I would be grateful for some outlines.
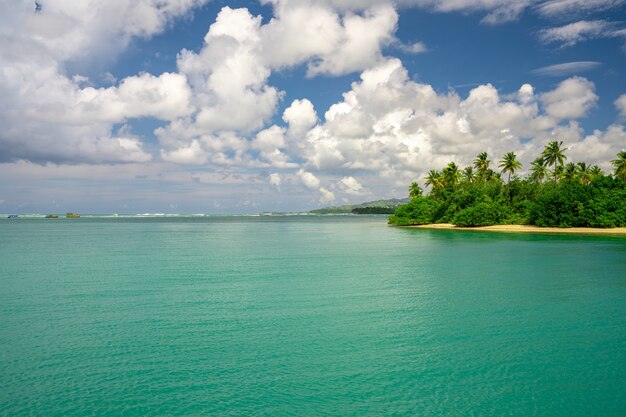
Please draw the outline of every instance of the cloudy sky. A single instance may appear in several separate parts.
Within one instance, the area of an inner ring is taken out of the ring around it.
[[[626,0],[261,0],[257,1],[193,0],[0,0],[0,213],[38,213],[76,211],[83,213],[238,213],[303,210],[329,205],[405,196],[410,181],[423,182],[424,173],[453,161],[466,166],[480,151],[487,151],[495,162],[507,151],[515,151],[527,167],[548,140],[564,140],[569,160],[597,163],[608,170],[608,161],[626,146]]]

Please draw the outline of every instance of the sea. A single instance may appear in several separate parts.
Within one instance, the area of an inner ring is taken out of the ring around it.
[[[43,219],[36,216],[0,220],[0,416],[603,416],[626,416],[626,237],[541,235],[388,227],[385,216],[156,216],[146,215]]]

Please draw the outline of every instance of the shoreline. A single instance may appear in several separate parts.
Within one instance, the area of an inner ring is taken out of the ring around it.
[[[543,227],[527,225],[498,225],[488,226],[468,227],[456,226],[452,224],[444,223],[446,224],[432,224],[408,226],[399,226],[402,227],[427,229],[448,230],[477,231],[478,232],[496,232],[519,233],[554,233],[563,234],[586,235],[603,235],[626,236],[626,227],[612,228],[597,228],[575,227],[569,228],[547,227]]]

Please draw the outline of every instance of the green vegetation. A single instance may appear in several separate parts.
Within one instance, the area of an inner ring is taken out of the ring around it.
[[[393,207],[358,207],[351,210],[352,215],[353,214],[394,214],[397,208]]]
[[[388,223],[398,225],[416,225],[434,223],[450,223],[460,226],[482,226],[500,224],[525,224],[555,227],[626,227],[626,151],[621,151],[611,163],[614,168],[613,174],[606,174],[597,166],[590,166],[584,162],[565,164],[567,148],[563,148],[563,142],[554,141],[547,144],[541,155],[532,162],[528,176],[522,177],[515,174],[523,168],[514,152],[507,152],[498,163],[499,173],[490,168],[491,162],[486,152],[479,153],[472,165],[461,169],[453,161],[440,171],[432,170],[425,176],[425,185],[430,188],[428,195],[424,196],[420,187],[414,181],[409,188],[410,202],[398,207],[394,215],[390,216]],[[502,173],[507,175],[505,183],[502,178]]]
[[[347,205],[311,210],[310,213],[319,214],[392,214],[395,212],[396,208],[410,201],[410,199],[401,199],[379,200],[353,205]],[[421,189],[415,182],[414,185],[418,187],[421,195]]]

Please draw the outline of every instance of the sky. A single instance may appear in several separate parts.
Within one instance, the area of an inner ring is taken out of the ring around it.
[[[626,0],[261,0],[257,1],[195,0],[0,0],[0,213],[255,213],[267,211],[302,211],[320,207],[407,196],[410,181],[424,182],[424,174],[452,162],[468,166],[479,152],[487,151],[495,169],[504,152],[514,151],[526,169],[548,141],[563,140],[568,161],[585,161],[610,171],[609,161],[626,146]]]

